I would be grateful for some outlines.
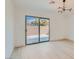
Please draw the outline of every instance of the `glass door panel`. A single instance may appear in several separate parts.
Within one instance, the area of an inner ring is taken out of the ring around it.
[[[48,41],[49,39],[49,19],[45,18],[40,18],[40,42]]]
[[[27,16],[26,19],[26,44],[38,43],[39,41],[39,18],[38,18],[31,16]]]

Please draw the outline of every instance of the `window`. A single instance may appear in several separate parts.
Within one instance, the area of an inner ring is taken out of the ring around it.
[[[49,41],[49,18],[38,17],[32,16],[26,16],[25,19],[25,38],[26,44],[30,44],[44,42]]]

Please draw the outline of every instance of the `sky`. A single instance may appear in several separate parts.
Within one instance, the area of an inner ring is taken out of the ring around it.
[[[35,18],[31,16],[28,16],[27,18],[27,22],[30,22],[35,21]]]

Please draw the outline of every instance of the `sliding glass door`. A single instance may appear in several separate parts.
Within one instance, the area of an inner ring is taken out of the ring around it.
[[[40,18],[40,42],[48,41],[49,39],[49,19],[45,18]]]
[[[48,18],[44,18],[32,16],[26,16],[25,23],[25,40],[26,44],[31,44],[35,43],[44,42],[49,40],[49,19]]]
[[[38,43],[39,41],[39,18],[38,18],[31,16],[27,16],[26,19],[26,42],[27,44]]]

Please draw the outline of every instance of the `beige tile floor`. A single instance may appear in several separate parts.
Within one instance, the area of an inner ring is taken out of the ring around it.
[[[19,48],[15,48],[11,57],[11,59],[74,59],[74,44],[73,46],[74,43],[70,41],[65,40],[63,41],[49,42],[42,43],[31,45],[30,45],[23,47]]]

